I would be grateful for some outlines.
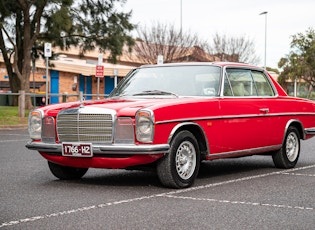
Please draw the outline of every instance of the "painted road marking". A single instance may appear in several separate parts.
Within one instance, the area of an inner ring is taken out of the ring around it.
[[[199,198],[180,196],[168,195],[164,195],[164,197],[179,199],[189,200],[200,201],[214,202],[221,203],[238,204],[256,206],[266,206],[276,208],[293,209],[306,210],[311,211],[315,211],[315,208],[311,207],[292,206],[288,205],[284,205],[272,204],[255,202],[239,201],[221,200],[217,199],[205,198]]]
[[[198,200],[208,201],[232,204],[245,204],[255,206],[259,205],[264,206],[278,208],[296,209],[303,210],[314,211],[315,208],[311,207],[302,207],[286,205],[272,204],[267,204],[256,202],[237,201],[221,200],[213,199],[197,198],[180,196],[176,196],[173,194],[178,194],[186,192],[194,191],[228,184],[260,178],[269,176],[285,174],[292,174],[292,172],[297,171],[313,168],[315,168],[315,165],[311,165],[302,167],[285,170],[262,174],[254,176],[250,176],[221,182],[215,183],[183,189],[170,192],[141,197],[122,200],[118,201],[95,205],[83,207],[75,209],[69,210],[48,214],[41,215],[27,218],[0,223],[0,228],[8,226],[11,226],[29,222],[61,216],[66,215],[74,214],[80,212],[84,212],[101,208],[105,208],[111,206],[123,204],[149,199],[160,197],[166,197],[170,198]]]

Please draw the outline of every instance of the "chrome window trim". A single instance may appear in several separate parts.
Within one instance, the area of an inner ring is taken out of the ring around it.
[[[269,76],[266,71],[258,68],[253,68],[245,66],[224,66],[222,69],[221,77],[222,81],[221,82],[220,97],[225,98],[275,98],[279,96],[278,92],[275,87]],[[224,81],[226,77],[226,69],[240,69],[254,71],[260,72],[264,75],[272,89],[274,93],[274,96],[236,96],[238,97],[232,96],[224,96]]]

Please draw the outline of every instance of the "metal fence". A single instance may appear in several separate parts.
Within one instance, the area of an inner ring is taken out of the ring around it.
[[[78,101],[83,98],[83,99],[94,100],[103,99],[109,96],[109,94],[87,94],[80,93],[76,94],[48,94],[48,98],[54,97],[58,97],[58,103],[63,102],[74,101]],[[19,96],[22,94],[20,93],[14,93],[0,92],[0,106],[12,106],[13,104],[13,100],[14,96]],[[25,96],[30,96],[32,101],[33,106],[38,106],[45,105],[46,103],[45,102],[46,94],[34,93],[25,93]],[[49,103],[50,99],[47,104],[48,104],[51,104]]]
[[[26,93],[24,92],[26,91],[19,91],[19,93],[12,93],[0,92],[0,106],[13,106],[14,102],[14,96],[18,96],[18,104],[19,116],[24,118],[25,114],[25,97],[30,95],[32,103],[35,108],[39,106],[50,104],[50,99],[46,104],[46,94]],[[54,97],[58,97],[58,103],[60,102],[77,101],[88,99],[89,100],[99,100],[108,97],[108,94],[84,94],[81,92],[77,94],[48,94],[48,98]]]

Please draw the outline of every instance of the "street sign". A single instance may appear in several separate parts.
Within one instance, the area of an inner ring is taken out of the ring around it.
[[[51,43],[45,43],[44,46],[44,56],[47,57],[51,57],[52,56]]]
[[[104,66],[98,65],[96,67],[96,72],[95,76],[98,77],[104,77]]]
[[[103,61],[103,54],[99,54],[98,57],[98,65],[101,65]]]
[[[161,65],[162,63],[163,65],[163,55],[158,55],[157,64]]]

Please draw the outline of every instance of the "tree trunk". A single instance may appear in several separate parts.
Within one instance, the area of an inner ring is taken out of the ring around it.
[[[10,88],[12,93],[18,93],[21,88],[21,82],[17,75],[14,73],[12,73],[11,76],[9,74],[9,80]],[[13,106],[18,106],[18,96],[14,96],[13,99]]]

